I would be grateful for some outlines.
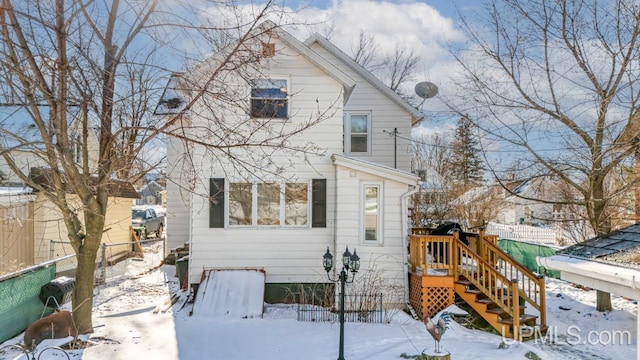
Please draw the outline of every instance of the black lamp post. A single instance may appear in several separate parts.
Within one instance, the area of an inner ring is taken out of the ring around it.
[[[332,278],[329,272],[332,270],[334,265],[333,256],[330,252],[329,247],[323,257],[323,264],[329,280],[333,282],[340,282],[341,285],[339,318],[340,326],[340,332],[339,353],[338,360],[344,360],[344,310],[345,288],[345,283],[353,283],[356,273],[360,267],[360,260],[355,249],[353,254],[350,253],[347,246],[342,258],[343,267],[337,279]],[[352,271],[352,277],[350,281],[348,279],[348,272]]]

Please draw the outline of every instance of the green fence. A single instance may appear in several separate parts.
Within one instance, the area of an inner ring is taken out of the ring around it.
[[[543,274],[546,276],[560,279],[560,272],[547,269],[538,265],[536,261],[536,256],[546,257],[555,255],[556,251],[555,249],[542,245],[505,239],[498,239],[498,246],[517,261],[530,270],[537,273]]]
[[[1,343],[21,333],[34,321],[41,317],[45,308],[39,297],[41,287],[47,284],[54,279],[56,271],[55,264],[46,267],[32,270],[10,278],[0,281],[0,343]],[[53,308],[47,308],[44,315],[52,314]]]

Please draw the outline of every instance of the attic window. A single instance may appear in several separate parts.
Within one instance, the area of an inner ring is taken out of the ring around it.
[[[262,43],[262,56],[265,57],[271,57],[275,56],[275,44],[273,43]]]
[[[288,93],[287,84],[287,80],[281,79],[257,79],[251,81],[251,110],[250,108],[251,117],[258,118],[287,118],[288,112],[288,101],[287,97]]]

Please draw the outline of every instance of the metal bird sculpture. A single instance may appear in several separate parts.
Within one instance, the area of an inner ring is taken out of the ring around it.
[[[436,322],[427,315],[424,316],[423,320],[425,324],[427,330],[433,338],[435,342],[435,352],[440,354],[440,340],[442,336],[446,331],[449,328],[450,316],[449,312],[445,311],[444,310],[438,318]]]

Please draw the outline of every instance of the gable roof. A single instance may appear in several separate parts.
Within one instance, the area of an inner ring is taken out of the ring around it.
[[[380,80],[353,60],[328,40],[318,34],[314,34],[303,43],[310,48],[312,44],[317,43],[337,58],[372,85],[375,88],[381,92],[386,96],[411,115],[412,119],[412,125],[418,124],[425,116],[417,109],[409,104]]]
[[[364,172],[387,179],[411,185],[418,185],[419,177],[415,174],[378,164],[338,154],[334,154],[332,157],[333,164]]]
[[[640,269],[640,222],[628,227],[614,231],[604,235],[594,237],[590,239],[563,249],[557,252],[558,255],[565,255],[570,257],[579,258],[614,264],[626,267]]]
[[[251,32],[256,36],[267,33],[276,37],[289,47],[294,49],[310,62],[326,73],[335,80],[343,85],[344,93],[344,99],[343,103],[346,103],[356,85],[356,81],[340,70],[306,45],[298,40],[272,21],[268,20],[262,23]],[[209,58],[202,61],[192,69],[184,73],[180,72],[176,72],[172,74],[154,111],[154,115],[174,115],[180,113],[190,100],[186,94],[189,89],[180,89],[180,78],[187,77],[192,73],[196,73],[198,69],[215,60],[216,56],[220,53],[224,53],[224,49]]]

